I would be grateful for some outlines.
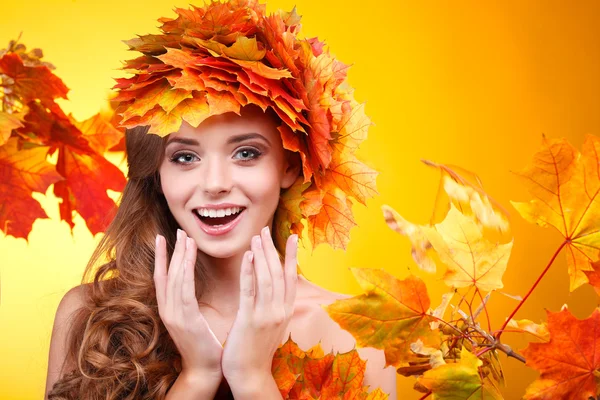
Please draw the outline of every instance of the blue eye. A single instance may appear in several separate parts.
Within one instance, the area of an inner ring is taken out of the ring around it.
[[[235,154],[241,154],[246,155],[245,157],[239,158],[240,160],[245,162],[254,160],[260,157],[262,154],[261,152],[253,148],[243,148],[245,149],[241,149]],[[246,157],[248,154],[253,155],[250,157]]]
[[[176,164],[189,164],[195,160],[193,159],[199,159],[195,154],[187,152],[181,152],[173,155],[170,159],[170,161]]]

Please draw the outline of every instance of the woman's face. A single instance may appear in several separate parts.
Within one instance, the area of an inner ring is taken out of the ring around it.
[[[241,108],[241,116],[231,112],[210,117],[194,128],[184,121],[179,131],[170,135],[166,140],[165,157],[161,162],[159,171],[162,190],[172,214],[183,230],[195,240],[200,250],[208,256],[218,258],[228,258],[247,250],[252,236],[258,234],[265,225],[271,227],[273,216],[278,204],[281,189],[292,185],[299,173],[299,166],[291,167],[283,147],[276,121],[257,107],[251,106]]]

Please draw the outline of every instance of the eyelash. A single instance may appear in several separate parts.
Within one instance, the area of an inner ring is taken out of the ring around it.
[[[194,157],[199,158],[194,154],[189,152],[180,152],[176,153],[171,156],[170,161],[178,165],[184,165],[192,162],[184,162],[178,161],[179,158],[190,155]],[[259,158],[263,154],[259,150],[252,148],[241,148],[236,154],[244,151],[248,151],[254,154],[253,158],[238,159],[243,162],[248,162],[253,161]]]

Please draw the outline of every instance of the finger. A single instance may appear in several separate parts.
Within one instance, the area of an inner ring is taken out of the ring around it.
[[[168,310],[175,316],[181,309],[181,285],[179,284],[182,279],[183,258],[185,253],[187,236],[184,231],[178,229],[177,234],[177,239],[174,251],[169,268],[169,275],[167,291],[167,298]]]
[[[254,255],[253,262],[256,281],[256,297],[255,306],[265,306],[271,303],[272,299],[272,284],[271,277],[265,257],[260,236],[254,236],[252,240],[252,251]]]
[[[163,308],[165,304],[166,286],[168,277],[166,264],[167,266],[166,242],[163,236],[157,234],[156,238],[155,251],[154,279],[156,291],[157,302],[159,309]]]
[[[254,274],[253,253],[250,251],[246,251],[244,255],[241,267],[240,276],[240,305],[239,307],[242,312],[248,314],[254,309],[255,299]]]
[[[195,289],[195,265],[197,250],[196,242],[191,238],[187,238],[185,254],[183,264],[181,294],[182,307],[184,314],[184,316],[189,317],[196,315],[199,310]]]
[[[275,304],[281,305],[284,303],[285,295],[285,286],[283,270],[280,259],[271,237],[268,227],[265,227],[261,232],[262,243],[265,256],[271,277],[272,285],[272,299]]]
[[[297,264],[298,236],[294,234],[288,238],[286,245],[286,251],[284,271],[285,279],[285,305],[287,310],[293,310],[296,294],[298,276],[297,271]]]

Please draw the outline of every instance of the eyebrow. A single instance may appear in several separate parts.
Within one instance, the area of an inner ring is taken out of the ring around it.
[[[269,139],[258,133],[252,132],[233,136],[227,140],[227,144],[231,144],[238,143],[251,139],[261,139],[270,145]],[[198,146],[199,142],[195,139],[183,138],[178,138],[176,137],[171,139],[167,142],[167,146],[172,143],[180,143],[186,145],[194,146]]]

